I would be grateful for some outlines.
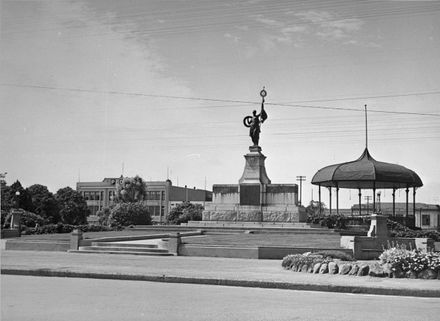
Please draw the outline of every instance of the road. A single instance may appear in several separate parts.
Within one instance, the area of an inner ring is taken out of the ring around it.
[[[67,321],[72,320],[182,320],[254,320],[351,320],[401,320],[436,320],[440,314],[440,298],[426,298],[368,295],[268,289],[185,284],[157,283],[151,282],[68,278],[1,275],[1,320]]]

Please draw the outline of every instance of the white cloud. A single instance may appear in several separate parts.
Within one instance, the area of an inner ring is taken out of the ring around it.
[[[68,5],[64,2],[45,2],[44,13],[52,22],[53,27],[40,29],[38,25],[28,33],[21,33],[2,40],[3,71],[2,76],[3,81],[7,83],[21,83],[73,88],[83,88],[104,91],[108,90],[138,92],[154,92],[158,94],[165,88],[172,88],[176,94],[189,94],[188,90],[174,79],[166,75],[167,66],[155,49],[154,42],[147,39],[137,39],[131,31],[130,26],[126,25],[125,30],[111,31],[111,22],[105,20],[101,22],[80,5],[73,3]],[[72,20],[79,28],[71,28]]]
[[[248,31],[249,30],[249,26],[247,25],[239,25],[234,27],[236,28],[236,29],[244,31]]]
[[[351,39],[354,41],[346,41],[345,44],[359,44],[361,43],[353,38],[361,29],[365,22],[357,18],[343,19],[338,20],[335,15],[325,11],[312,11],[300,12],[293,14],[297,17],[301,18],[304,22],[313,24],[315,28],[315,35],[326,40],[332,40]]]
[[[240,42],[241,38],[238,36],[233,35],[229,33],[225,33],[224,36],[226,38],[231,40],[236,43]]]
[[[312,11],[300,12],[294,14],[294,15],[306,21],[308,21],[314,23],[319,23],[327,21],[332,18],[331,14],[327,12],[321,11],[320,12],[311,10]]]
[[[267,18],[262,15],[256,15],[254,18],[256,21],[261,23],[267,26],[272,27],[279,27],[283,25],[283,23],[279,21],[273,19]]]

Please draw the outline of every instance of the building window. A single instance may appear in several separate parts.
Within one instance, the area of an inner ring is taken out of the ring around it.
[[[160,212],[159,214],[159,206],[148,206],[148,210],[150,215],[153,216],[159,216]]]
[[[429,226],[430,226],[430,215],[422,215],[422,225]]]
[[[148,191],[146,197],[147,200],[160,200],[161,194],[161,192],[159,191]],[[163,195],[162,199],[164,199],[164,194],[161,195]]]

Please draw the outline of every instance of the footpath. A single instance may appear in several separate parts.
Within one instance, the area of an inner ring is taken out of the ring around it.
[[[371,294],[428,297],[440,297],[440,280],[400,279],[348,276],[344,275],[314,274],[295,272],[282,269],[280,260],[262,260],[175,256],[167,257],[126,255],[91,254],[56,252],[30,251],[9,251],[1,250],[1,274],[55,277],[70,277],[145,281],[200,284],[228,286],[254,287],[293,290],[303,290]]]

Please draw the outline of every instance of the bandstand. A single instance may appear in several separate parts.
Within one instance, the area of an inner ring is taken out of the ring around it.
[[[321,187],[328,187],[330,203],[329,204],[330,213],[332,213],[332,190],[334,189],[336,193],[336,213],[339,214],[339,189],[354,189],[358,190],[359,202],[359,213],[361,216],[361,204],[362,190],[368,189],[373,190],[373,195],[376,195],[376,189],[391,189],[393,200],[393,216],[395,216],[395,192],[399,189],[405,189],[406,195],[406,211],[405,220],[408,220],[408,209],[410,189],[412,188],[413,212],[415,216],[415,211],[416,189],[423,186],[421,179],[415,172],[403,166],[395,164],[378,161],[373,158],[368,149],[367,125],[366,128],[366,147],[362,155],[356,160],[327,166],[319,170],[314,176],[311,183],[319,186],[319,201],[321,204]],[[376,208],[375,197],[373,197],[373,212]],[[322,210],[320,206],[320,215]]]

